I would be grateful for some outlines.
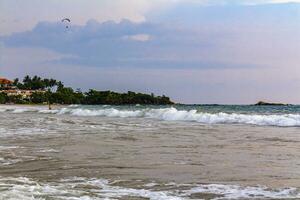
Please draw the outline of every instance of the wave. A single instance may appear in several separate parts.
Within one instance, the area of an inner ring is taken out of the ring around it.
[[[244,124],[266,126],[278,126],[285,127],[300,126],[300,114],[277,114],[269,115],[253,114],[223,113],[224,112],[216,113],[209,113],[199,112],[196,110],[178,110],[172,106],[172,108],[152,109],[130,110],[119,110],[114,108],[102,109],[93,110],[89,109],[78,108],[74,109],[64,108],[60,110],[57,114],[68,114],[76,116],[91,116],[114,117],[118,117],[125,118],[130,117],[149,118],[168,121],[184,121],[197,122],[205,124]]]
[[[115,108],[103,106],[96,108],[90,108],[82,107],[78,105],[73,105],[67,107],[54,110],[48,110],[44,107],[1,107],[0,112],[22,113],[27,112],[36,112],[44,114],[49,114],[66,115],[92,117],[98,116],[105,117],[134,118],[147,118],[168,121],[182,121],[197,122],[205,124],[243,124],[265,126],[294,127],[300,127],[300,114],[254,114],[226,113],[222,112],[216,113],[199,112],[196,110],[179,110],[174,107],[166,108],[143,108],[137,109],[121,108]]]
[[[0,178],[1,190],[0,199],[49,199],[98,199],[141,198],[146,198],[152,200],[177,200],[194,199],[193,196],[204,197],[210,194],[212,199],[216,199],[220,200],[225,199],[296,199],[300,198],[299,190],[295,188],[272,189],[265,187],[245,187],[234,185],[210,184],[203,184],[199,185],[195,184],[174,184],[176,183],[163,184],[162,190],[158,189],[160,184],[152,184],[139,185],[138,189],[116,185],[120,181],[111,181],[104,179],[73,177],[69,179],[62,179],[55,182],[56,183],[50,182],[46,183],[23,177],[15,178]],[[168,191],[164,189],[169,188]]]
[[[2,106],[4,105],[0,106],[0,112],[9,112],[14,113],[18,114],[16,113],[34,112],[45,112],[43,111],[47,112],[48,111],[44,108],[46,107],[40,106],[20,106],[8,105]]]

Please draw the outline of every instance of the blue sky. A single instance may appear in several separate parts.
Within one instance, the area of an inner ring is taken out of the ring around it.
[[[214,103],[237,104],[254,103],[259,100],[293,103],[300,103],[300,4],[296,1],[266,1],[208,0],[204,1],[158,0],[149,1],[143,0],[50,0],[46,2],[35,0],[0,0],[0,54],[0,75],[11,78],[37,74],[43,76],[58,78],[74,88],[124,91],[131,90],[168,95],[177,102],[190,103]],[[60,20],[66,16],[72,21],[68,30]]]

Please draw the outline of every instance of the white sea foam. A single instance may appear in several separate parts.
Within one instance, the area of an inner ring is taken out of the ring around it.
[[[55,110],[43,109],[42,109],[37,111],[40,113],[49,114],[55,114],[61,111],[56,109]]]
[[[31,111],[35,111],[33,109],[23,108],[17,108],[13,110],[12,113],[22,113]]]
[[[16,146],[0,146],[0,151],[13,149],[20,148],[22,147]]]
[[[142,110],[134,110],[136,111],[128,110],[118,110],[113,108],[105,109],[89,110],[91,109],[83,109],[79,108],[75,109],[62,108],[58,113],[59,114],[70,114],[76,116],[97,116],[116,117],[120,117],[124,118],[129,117],[143,117],[144,113],[144,111]]]
[[[243,187],[235,185],[210,184],[208,185],[200,185],[193,188],[189,190],[185,191],[186,195],[189,195],[197,193],[207,193],[224,196],[217,199],[288,199],[296,199],[300,198],[300,191],[296,188],[271,189],[263,186],[257,187]]]
[[[0,166],[2,166],[11,165],[16,163],[21,162],[21,159],[18,158],[14,155],[13,150],[15,149],[19,149],[23,147],[15,146],[0,146]]]
[[[41,135],[47,133],[48,130],[47,129],[35,128],[31,128],[27,127],[29,128],[20,128],[14,129],[4,128],[0,128],[0,138],[3,137],[26,137],[34,135]]]
[[[57,153],[61,152],[55,149],[41,149],[36,152],[45,153]]]
[[[168,121],[186,121],[197,122],[205,124],[244,124],[266,126],[295,127],[300,126],[300,114],[250,114],[228,113],[221,112],[217,113],[211,113],[199,112],[196,110],[179,110],[173,107],[156,109],[157,108],[131,109],[125,109],[109,108],[102,106],[98,108],[90,108],[82,107],[78,105],[72,105],[67,107],[59,109],[53,110],[49,110],[45,107],[28,107],[8,106],[0,107],[2,113],[3,112],[22,113],[27,112],[35,112],[43,114],[74,115],[72,116],[93,116],[129,118],[148,118],[161,120]]]
[[[33,112],[37,112],[43,110],[47,109],[45,108],[47,107],[37,106],[27,106],[11,105],[1,105],[0,108],[0,112],[5,112],[18,113]]]
[[[179,200],[183,199],[183,198],[168,194],[170,192],[160,191],[153,191],[141,189],[136,189],[113,186],[110,185],[108,180],[102,179],[91,179],[77,178],[62,180],[56,183],[43,183],[28,179],[29,178],[20,177],[22,178],[0,178],[1,191],[0,195],[0,199],[11,200],[16,200],[23,199],[21,200],[49,199],[47,198],[56,199],[89,200],[112,199],[120,198],[124,196],[139,197],[148,198],[151,200]]]
[[[0,157],[0,166],[4,166],[16,164],[16,163],[23,162],[21,161],[23,160],[19,159],[14,158],[16,159],[11,159]]]
[[[214,199],[222,200],[223,199],[300,199],[300,192],[295,188],[273,189],[262,187],[244,187],[233,185],[210,184],[206,185],[199,185],[185,184],[182,190],[178,184],[168,190],[159,190],[155,184],[149,185],[144,189],[138,189],[118,186],[105,179],[95,179],[77,178],[65,179],[55,182],[41,182],[22,177],[19,178],[0,178],[1,191],[0,195],[0,199],[12,200],[21,199],[27,200],[42,199],[68,199],[77,200],[81,199],[88,200],[92,199],[96,200],[101,199],[118,199],[124,197],[133,197],[146,198],[152,200],[189,200],[193,194],[197,194],[201,197],[201,193],[216,195]]]
[[[151,109],[129,110],[119,110],[114,108],[104,109],[88,109],[78,108],[74,109],[64,108],[57,113],[62,114],[68,114],[78,116],[94,116],[115,117],[119,117],[123,118],[130,117],[141,117],[150,118],[168,121],[187,121],[198,122],[206,124],[248,124],[252,125],[273,126],[280,126],[284,127],[295,126],[300,126],[300,114],[277,114],[269,115],[253,114],[221,113],[211,113],[197,112],[197,110],[178,110],[172,107],[173,108]]]

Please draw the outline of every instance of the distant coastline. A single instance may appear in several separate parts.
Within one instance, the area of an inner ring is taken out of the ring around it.
[[[138,93],[130,91],[126,93],[120,93],[112,91],[99,91],[91,89],[87,92],[81,92],[79,88],[75,91],[70,87],[65,87],[63,83],[60,81],[53,79],[42,78],[37,76],[32,77],[28,76],[25,76],[22,81],[17,78],[12,81],[4,78],[0,78],[0,104],[45,105],[49,104],[62,105],[80,104],[87,105],[133,105],[137,104],[146,105],[191,105],[214,106],[222,106],[222,104],[189,104],[175,103],[168,97],[164,95],[161,96],[157,96],[152,93],[150,94]],[[289,106],[293,104],[267,102],[265,101],[261,101],[249,105],[258,106]]]
[[[170,98],[164,95],[158,96],[151,94],[138,93],[130,91],[126,93],[121,93],[110,91],[99,91],[91,89],[87,92],[81,92],[80,88],[75,91],[70,87],[65,87],[63,83],[54,79],[40,78],[42,77],[35,76],[31,78],[30,76],[25,76],[22,82],[17,78],[12,81],[4,78],[0,78],[0,104],[26,104],[30,105],[47,104],[69,105],[72,104],[97,105],[128,105],[132,104],[151,105],[164,105],[175,104],[170,99]]]

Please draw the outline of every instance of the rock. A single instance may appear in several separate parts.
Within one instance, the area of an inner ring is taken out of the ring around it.
[[[254,105],[257,106],[286,106],[290,104],[276,103],[265,102],[263,101],[259,101],[259,102]]]

